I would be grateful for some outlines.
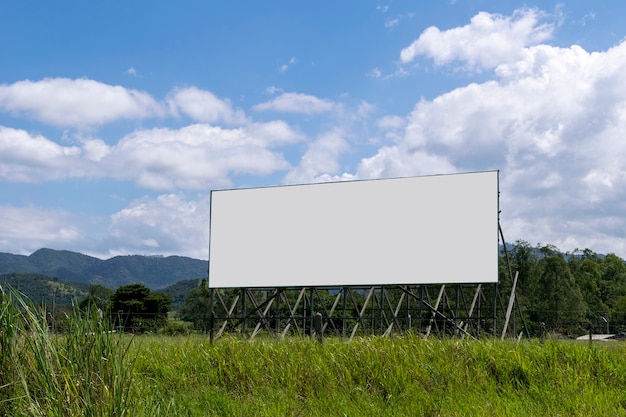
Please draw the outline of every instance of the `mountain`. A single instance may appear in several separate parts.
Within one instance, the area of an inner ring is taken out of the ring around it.
[[[172,310],[178,310],[182,307],[187,296],[192,289],[199,287],[201,279],[194,279],[192,280],[186,280],[180,281],[170,286],[164,288],[158,291],[158,292],[172,297]]]
[[[4,288],[11,287],[23,294],[35,304],[42,302],[48,305],[67,306],[71,305],[73,301],[82,299],[87,296],[89,289],[89,284],[68,282],[40,274],[26,273],[28,274],[9,273],[0,275],[0,286]]]
[[[87,284],[98,284],[115,290],[119,286],[138,283],[155,290],[167,287],[180,281],[207,278],[208,261],[178,256],[142,256],[136,255],[118,256],[105,260],[70,251],[47,249],[43,248],[28,256],[0,253],[0,274],[39,274],[65,281]]]

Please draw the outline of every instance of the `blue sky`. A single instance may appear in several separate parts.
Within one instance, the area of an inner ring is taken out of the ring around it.
[[[124,254],[173,254],[207,259],[210,189],[451,173],[500,169],[501,223],[508,242],[550,243],[565,251],[584,248],[626,256],[626,3],[619,1],[588,2],[436,1],[344,1],[120,2],[2,2],[0,11],[0,252],[29,254],[41,247],[79,251],[103,258]]]

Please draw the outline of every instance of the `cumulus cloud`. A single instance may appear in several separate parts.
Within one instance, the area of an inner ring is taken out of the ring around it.
[[[350,149],[345,137],[345,133],[340,129],[336,129],[321,134],[316,140],[309,144],[308,148],[302,157],[298,165],[288,172],[284,179],[284,183],[291,184],[299,184],[313,182],[341,179],[341,175],[337,176],[340,169],[339,159],[343,153]]]
[[[54,126],[80,128],[89,128],[122,119],[141,119],[162,114],[162,107],[147,93],[118,86],[114,86],[88,79],[51,78],[38,81],[19,81],[12,84],[0,84],[0,109],[18,115],[22,115]]]
[[[254,110],[309,115],[332,116],[332,124],[324,124],[307,137],[283,121],[255,123],[227,100],[195,87],[174,89],[161,103],[142,92],[88,80],[51,79],[0,84],[0,110],[64,128],[91,128],[122,119],[136,119],[173,114],[190,118],[195,124],[178,128],[141,128],[114,141],[93,137],[65,138],[58,143],[41,133],[0,126],[0,181],[37,183],[66,178],[114,178],[170,194],[138,199],[110,217],[111,255],[133,253],[171,253],[206,258],[208,196],[184,196],[180,190],[200,190],[231,185],[235,176],[283,174],[283,183],[292,183],[434,174],[500,169],[502,224],[509,241],[520,238],[535,243],[552,243],[565,250],[588,247],[596,251],[626,255],[626,94],[626,41],[606,51],[589,52],[578,46],[558,47],[545,44],[556,28],[547,15],[535,9],[522,9],[509,16],[479,12],[466,26],[444,30],[430,28],[400,54],[405,64],[424,56],[439,65],[457,64],[471,71],[492,70],[485,81],[468,84],[441,94],[432,100],[420,99],[405,117],[390,115],[373,120],[379,107],[364,101],[351,113],[339,103],[304,94],[286,93],[275,87],[268,89],[273,99],[253,106]],[[0,246],[13,249],[18,235],[29,236],[33,243],[18,241],[24,251],[58,243],[67,248],[78,242],[87,247],[77,220],[65,211],[26,207],[0,206]],[[349,142],[357,127],[376,135],[376,150],[371,140]],[[283,154],[300,150],[300,155],[288,154],[290,161],[301,157],[293,167]],[[388,79],[377,69],[370,76]]]
[[[253,109],[260,111],[271,111],[295,113],[309,114],[322,113],[333,111],[338,106],[334,102],[318,98],[314,96],[298,93],[284,93],[269,101],[255,105]]]
[[[606,51],[590,53],[577,46],[562,48],[546,45],[535,45],[520,49],[514,55],[487,61],[477,52],[461,57],[477,65],[495,67],[495,78],[479,84],[475,83],[445,93],[431,101],[420,100],[409,115],[403,135],[392,145],[383,147],[373,156],[362,160],[357,171],[358,178],[501,169],[501,204],[504,227],[514,239],[521,238],[533,242],[552,243],[566,250],[589,247],[598,251],[626,253],[626,164],[626,49],[626,41]],[[490,21],[515,26],[528,18],[517,46],[547,35],[547,29],[534,30],[534,11],[512,18],[490,17]],[[458,51],[450,55],[440,54],[442,61],[462,56]],[[392,127],[396,119],[383,120]]]
[[[257,175],[266,175],[278,170],[285,170],[290,168],[281,153],[272,149],[300,141],[304,137],[280,120],[266,123],[252,123],[237,129],[227,129],[204,124],[196,124],[177,129],[158,128],[135,131],[111,146],[98,139],[85,139],[75,146],[62,146],[40,135],[32,135],[25,131],[0,126],[0,178],[10,182],[40,183],[54,179],[110,177],[134,182],[145,188],[163,190],[176,188],[187,189],[205,189],[214,186],[227,186],[231,184],[231,175],[243,173]]]
[[[175,114],[181,112],[198,122],[207,123],[243,124],[246,120],[243,111],[234,109],[229,101],[220,99],[210,92],[193,87],[179,88],[172,92],[167,100],[171,111]]]
[[[458,171],[445,156],[436,155],[425,151],[418,151],[413,149],[409,149],[405,146],[384,146],[373,156],[369,158],[364,158],[360,163],[355,177],[361,179],[388,178],[413,176],[422,175],[453,173]]]
[[[392,19],[387,19],[384,24],[385,27],[389,29],[392,29],[399,25],[399,18],[396,18]]]
[[[443,65],[457,61],[464,62],[469,70],[491,69],[502,63],[518,59],[522,53],[525,47],[538,44],[550,38],[554,30],[554,24],[540,22],[545,15],[537,9],[519,9],[511,16],[506,16],[482,12],[473,17],[468,25],[443,31],[433,26],[427,29],[409,46],[402,50],[400,55],[402,63],[408,63],[414,60],[419,56],[425,56],[434,60],[437,65]]]
[[[195,199],[191,199],[181,193],[160,195],[154,198],[150,197],[144,197],[132,202],[125,208],[113,214],[109,228],[111,238],[107,245],[111,248],[109,255],[124,255],[136,253],[154,253],[170,255],[183,255],[201,259],[208,259],[208,236],[210,205],[210,200],[208,196],[200,196]]]
[[[289,62],[280,66],[279,72],[284,73],[288,70],[290,66],[294,65],[296,63],[296,59],[297,58],[293,57],[288,61]]]
[[[46,180],[85,176],[94,168],[89,162],[81,158],[82,149],[76,146],[62,146],[48,139],[41,135],[31,134],[23,130],[0,126],[0,179],[9,182],[17,182],[34,183]]]
[[[382,72],[377,68],[374,68],[367,73],[367,76],[373,78],[379,78],[382,76]]]
[[[377,120],[377,124],[379,128],[395,130],[405,127],[405,118],[395,115],[388,115],[382,117]]]
[[[270,149],[275,145],[289,143],[301,140],[300,135],[282,122],[273,122],[266,124],[254,124],[238,129],[228,129],[202,124],[190,125],[177,130],[164,128],[137,131],[124,137],[110,152],[104,161],[114,177],[136,181],[140,186],[152,189],[165,190],[176,188],[191,189],[202,189],[214,186],[231,186],[230,174],[243,173],[257,175],[265,175],[275,171],[287,169],[289,165],[280,154]]]
[[[70,246],[81,240],[82,236],[71,213],[64,210],[48,209],[32,206],[24,206],[0,205],[0,243],[0,251],[16,253],[27,255],[42,247],[65,247]]]
[[[147,254],[180,255],[204,259],[208,259],[208,230],[210,206],[210,199],[208,195],[199,195],[194,198],[178,193],[159,195],[155,197],[143,197],[132,202],[126,207],[110,216],[101,234],[96,235],[92,229],[89,236],[85,236],[85,219],[65,210],[32,206],[0,205],[0,216],[3,220],[0,224],[0,251],[28,255],[43,247],[78,251],[102,258],[140,253]]]

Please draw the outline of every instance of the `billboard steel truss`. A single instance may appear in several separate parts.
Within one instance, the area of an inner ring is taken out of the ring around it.
[[[210,327],[211,341],[227,334],[252,339],[261,334],[281,339],[287,336],[310,337],[338,337],[349,341],[358,336],[378,335],[389,336],[412,332],[427,338],[431,336],[469,338],[519,336],[525,327],[518,305],[509,317],[504,313],[507,300],[500,292],[497,284],[478,284],[422,285],[272,288],[263,289],[253,288],[212,289],[212,315]]]

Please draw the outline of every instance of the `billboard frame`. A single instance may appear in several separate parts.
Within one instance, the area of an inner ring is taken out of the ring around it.
[[[210,288],[250,288],[277,287],[426,284],[497,282],[499,206],[499,170],[464,173],[250,188],[211,190],[209,245],[209,275],[208,284]],[[302,212],[310,216],[306,222],[294,215]],[[365,244],[370,229],[375,245]],[[449,252],[454,253],[457,263],[447,262]],[[332,210],[328,207],[332,201],[340,202]],[[375,200],[369,194],[373,191],[377,192]],[[376,221],[366,223],[380,213]],[[314,204],[315,213],[307,207]]]

